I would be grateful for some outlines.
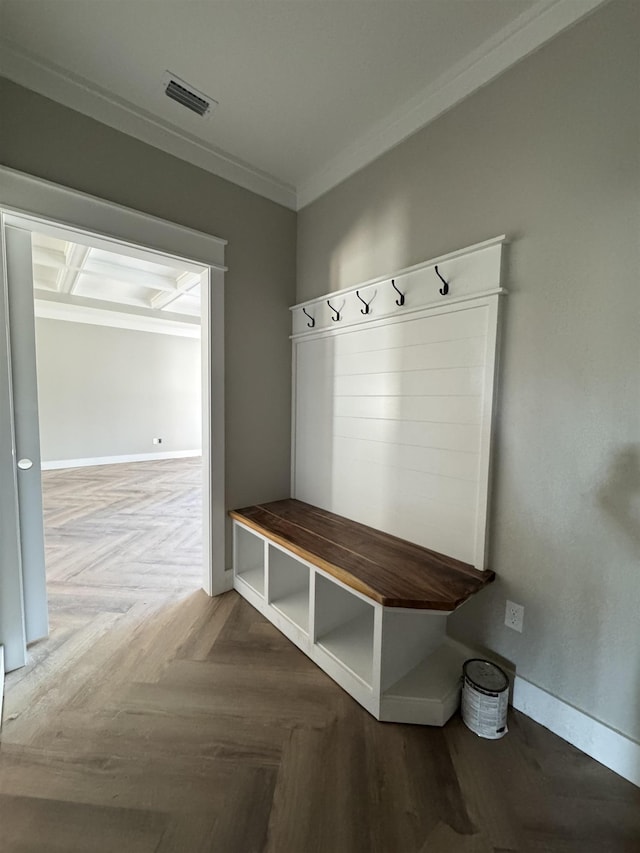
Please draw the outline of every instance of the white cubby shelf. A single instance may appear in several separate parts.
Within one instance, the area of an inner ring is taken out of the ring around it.
[[[292,499],[232,512],[234,535],[234,588],[378,720],[443,726],[458,706],[462,662],[473,653],[446,637],[446,617],[454,608],[493,579],[492,572],[476,572],[471,566],[460,567],[447,558]],[[404,552],[410,578],[418,565],[423,569],[413,587],[405,581],[396,587],[384,575],[374,584],[375,570],[370,568],[378,551],[396,559]],[[433,593],[448,571],[451,581],[448,593]],[[363,543],[358,554],[346,542],[351,533]]]

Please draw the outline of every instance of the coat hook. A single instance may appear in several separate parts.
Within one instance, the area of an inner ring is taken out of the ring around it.
[[[437,264],[435,267],[435,271],[438,276],[443,283],[444,287],[439,289],[439,293],[444,296],[448,294],[449,290],[449,285],[447,281],[441,275],[438,270]]]
[[[405,301],[405,296],[398,288],[395,284],[395,280],[393,278],[391,281],[392,286],[396,291],[399,294],[400,298],[395,300],[395,304],[400,307],[404,305]]]
[[[327,300],[327,303],[330,308],[335,314],[335,316],[331,317],[332,321],[338,321],[341,319],[340,314],[340,312],[332,306],[331,305],[329,300]]]
[[[370,303],[365,302],[365,300],[359,295],[359,291],[356,290],[356,295],[358,298],[363,304],[365,306],[361,311],[362,314],[366,315],[370,313]]]
[[[309,318],[310,322],[306,323],[309,328],[313,328],[315,325],[315,320],[313,316],[308,313],[304,307],[303,306],[302,310],[305,315]]]

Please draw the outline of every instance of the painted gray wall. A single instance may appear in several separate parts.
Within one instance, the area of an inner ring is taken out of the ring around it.
[[[290,437],[290,379],[289,306],[294,301],[296,213],[8,81],[0,77],[0,164],[229,240],[224,260],[230,269],[225,277],[226,482],[227,506],[236,507],[289,495]]]
[[[36,318],[36,326],[41,452],[43,462],[159,452],[201,450],[201,372],[200,340],[190,338],[49,319]],[[162,437],[162,444],[156,446],[151,442],[154,437]]]
[[[507,285],[492,516],[492,564],[499,579],[449,621],[454,635],[495,651],[516,664],[519,675],[633,738],[640,739],[640,644],[638,640],[640,585],[640,297],[638,237],[640,233],[640,3],[614,1],[298,214],[298,302],[506,232],[509,236]],[[525,628],[522,636],[503,627],[505,598],[525,605]]]

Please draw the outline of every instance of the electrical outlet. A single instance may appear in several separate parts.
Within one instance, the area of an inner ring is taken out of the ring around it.
[[[162,443],[162,438],[153,438],[153,443],[154,445],[158,445]]]
[[[505,625],[510,628],[516,631],[523,632],[524,607],[508,600],[506,601],[505,620]]]

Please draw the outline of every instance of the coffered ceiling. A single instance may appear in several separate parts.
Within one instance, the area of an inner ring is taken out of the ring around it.
[[[0,73],[21,84],[292,208],[303,206],[425,124],[601,4],[604,0],[125,0],[0,0]],[[199,117],[165,95],[164,77],[167,70],[218,102],[208,118]]]
[[[200,336],[200,273],[168,263],[161,263],[139,256],[135,257],[75,243],[48,234],[34,233],[32,239],[33,277],[36,316],[47,318],[193,337]]]

